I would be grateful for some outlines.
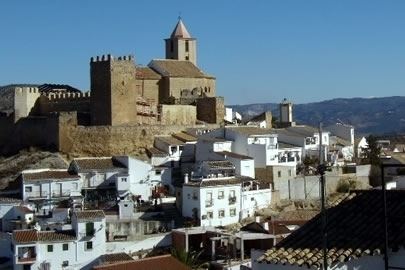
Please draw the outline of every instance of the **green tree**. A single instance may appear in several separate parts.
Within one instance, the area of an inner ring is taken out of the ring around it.
[[[199,262],[199,258],[201,255],[203,250],[199,251],[201,252],[191,251],[187,252],[183,249],[179,250],[179,249],[172,248],[171,251],[171,255],[186,265],[194,269],[199,267],[200,266]]]
[[[368,148],[365,154],[365,158],[368,164],[379,166],[381,163],[380,157],[381,149],[377,142],[377,138],[375,136],[371,135],[370,134],[367,138]]]

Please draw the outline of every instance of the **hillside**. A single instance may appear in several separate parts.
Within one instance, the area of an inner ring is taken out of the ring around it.
[[[66,169],[68,165],[64,158],[60,154],[56,153],[36,151],[34,148],[32,151],[22,151],[18,154],[7,158],[0,157],[0,189],[6,187],[9,182],[14,180],[22,170],[31,169],[49,168],[60,169]]]
[[[313,103],[301,104],[295,104],[293,108],[293,117],[296,122],[300,124],[307,124],[317,126],[320,121],[325,126],[339,121],[355,126],[357,134],[394,134],[405,133],[405,97],[393,96],[395,97],[371,98],[342,98]],[[272,111],[274,116],[278,118],[279,114],[278,108],[278,104],[272,103],[267,103],[263,104],[257,104],[239,105],[229,106],[248,118],[268,110]]]

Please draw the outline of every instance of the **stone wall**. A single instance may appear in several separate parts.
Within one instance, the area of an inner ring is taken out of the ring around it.
[[[215,87],[215,78],[195,78],[173,77],[164,77],[162,80],[163,82],[160,95],[161,100],[163,101],[167,100],[170,96],[174,97],[176,99],[181,99],[181,92],[186,89],[188,90],[192,90],[195,88],[202,88],[205,95],[209,97],[215,97],[216,90]]]
[[[225,111],[224,98],[222,97],[207,97],[205,98],[201,98],[197,100],[197,119],[205,122],[210,123],[222,124],[224,123]]]
[[[38,89],[39,88],[23,87],[16,87],[14,90],[14,120],[15,122],[19,120],[20,118],[27,117],[30,113],[33,108],[36,104],[37,99],[40,97],[40,93]]]
[[[160,114],[161,114],[160,119],[162,125],[194,125],[196,122],[196,107],[191,105],[161,105]]]
[[[90,67],[91,79],[91,120],[92,125],[110,125],[135,124],[137,119],[136,100],[137,102],[136,85],[136,81],[135,77],[136,71],[135,65],[132,56],[127,56],[115,58],[110,55],[91,59]]]
[[[137,79],[136,81],[136,85],[137,95],[142,97],[151,103],[158,104],[159,102],[159,94],[160,80],[154,79]]]
[[[90,110],[90,91],[85,93],[72,93],[54,94],[50,94],[46,96],[44,95],[40,96],[34,110],[34,114],[39,115],[47,115],[51,113],[60,112],[69,112],[88,113]]]

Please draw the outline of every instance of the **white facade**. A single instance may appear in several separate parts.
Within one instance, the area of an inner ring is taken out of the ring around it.
[[[241,188],[240,183],[231,185],[215,186],[204,187],[184,185],[183,188],[183,198],[182,213],[184,217],[199,218],[201,226],[222,226],[238,222],[239,221],[240,207],[240,198]]]
[[[232,147],[232,151],[239,154],[249,156],[255,159],[255,167],[263,167],[267,166],[276,165],[278,162],[277,158],[278,154],[277,145],[277,134],[264,134],[260,133],[256,134],[248,134],[238,130],[238,128],[226,128],[225,131],[225,138],[233,141]]]
[[[226,151],[231,152],[232,150],[232,141],[218,138],[214,138],[200,137],[197,142],[196,147],[195,159],[198,163],[198,161],[213,160],[217,160],[218,158],[217,153]]]
[[[25,202],[30,199],[49,198],[47,199],[53,198],[70,197],[71,194],[76,193],[81,191],[82,187],[82,183],[78,175],[72,173],[71,177],[59,177],[59,172],[66,172],[66,170],[37,169],[39,170],[26,170],[22,171],[22,197]],[[55,171],[55,177],[53,175]]]
[[[13,239],[14,256],[13,261],[14,269],[23,270],[25,265],[30,265],[32,269],[91,269],[92,265],[99,256],[105,254],[106,250],[106,243],[105,220],[104,214],[100,211],[81,211],[82,215],[77,216],[78,212],[74,212],[72,219],[72,227],[73,231],[56,232],[52,231],[46,231],[38,232],[34,230],[28,231],[15,231],[14,235],[21,233],[37,234],[37,241],[34,240],[22,242],[17,241],[17,239]],[[59,233],[69,236],[54,236]],[[87,218],[83,218],[83,213],[87,214]]]

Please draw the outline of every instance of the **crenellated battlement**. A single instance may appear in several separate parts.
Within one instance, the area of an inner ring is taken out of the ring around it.
[[[90,91],[82,93],[49,93],[44,95],[51,101],[62,100],[72,100],[86,99],[90,98]]]
[[[40,94],[40,92],[38,88],[36,87],[16,87],[15,90],[15,94],[19,96],[25,95],[28,94]]]
[[[134,60],[134,56],[132,55],[127,55],[123,56],[115,57],[110,54],[106,54],[108,55],[97,56],[95,57],[91,57],[90,61],[91,63],[100,62],[105,62],[122,61],[132,61]]]

